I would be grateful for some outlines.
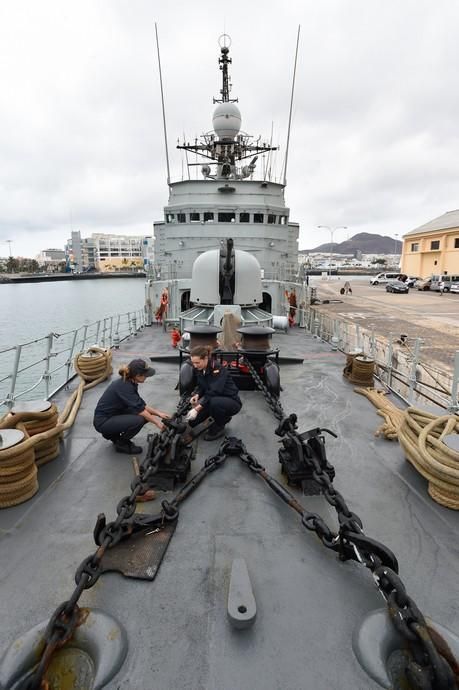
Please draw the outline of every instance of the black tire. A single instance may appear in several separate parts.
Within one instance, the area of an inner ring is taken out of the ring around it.
[[[378,281],[374,281],[373,284],[375,286],[376,286],[380,283]]]

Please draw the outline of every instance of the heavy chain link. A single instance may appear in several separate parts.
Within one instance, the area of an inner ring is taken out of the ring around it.
[[[48,690],[48,684],[44,677],[54,652],[71,639],[76,629],[83,621],[84,615],[77,603],[84,591],[94,586],[102,573],[101,561],[107,549],[112,548],[122,539],[131,535],[133,531],[132,518],[136,509],[136,499],[143,490],[147,481],[158,469],[159,462],[169,448],[178,430],[181,418],[189,405],[188,396],[181,396],[175,413],[166,427],[158,436],[154,456],[146,458],[139,468],[139,476],[134,478],[131,484],[131,494],[122,498],[116,508],[117,518],[106,525],[104,516],[98,515],[94,533],[98,549],[83,560],[78,567],[75,574],[76,586],[69,599],[59,605],[51,617],[44,634],[43,651],[39,662],[32,674],[25,679],[18,690]],[[164,520],[170,519],[167,509],[163,507]]]
[[[398,563],[396,557],[388,547],[364,535],[362,519],[350,509],[341,493],[336,490],[330,477],[317,458],[312,455],[304,459],[311,465],[313,478],[320,487],[324,498],[336,510],[340,527],[338,533],[334,533],[317,513],[309,513],[286,488],[266,472],[265,468],[244,448],[240,458],[251,470],[262,477],[275,492],[279,496],[301,515],[302,523],[305,528],[314,531],[325,547],[338,551],[340,560],[355,559],[371,571],[378,588],[386,600],[389,615],[395,627],[408,643],[412,654],[412,659],[407,663],[405,674],[412,690],[452,690],[459,687],[459,675],[455,675],[452,667],[458,670],[458,665],[443,639],[435,631],[435,640],[429,629],[423,615],[406,591],[405,587],[398,574]],[[286,417],[279,399],[272,395],[251,363],[245,361],[257,387],[263,394],[267,403],[280,423],[275,433],[281,436],[289,434],[302,441],[301,435],[297,431],[297,417],[294,413]],[[438,643],[447,648],[446,653],[440,654],[437,647]]]

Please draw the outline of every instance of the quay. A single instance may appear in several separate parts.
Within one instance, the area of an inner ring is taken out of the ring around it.
[[[384,285],[372,286],[361,281],[351,282],[352,295],[339,295],[344,280],[332,279],[328,281],[315,281],[314,285],[317,289],[317,296],[321,303],[313,306],[321,312],[341,321],[357,324],[366,329],[373,330],[377,336],[382,337],[406,335],[410,341],[416,338],[422,338],[422,350],[423,358],[436,363],[449,370],[453,368],[455,351],[459,349],[459,296],[455,294],[425,291],[419,291],[413,287],[407,294],[387,293]]]

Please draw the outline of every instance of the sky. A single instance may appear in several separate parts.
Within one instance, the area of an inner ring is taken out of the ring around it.
[[[459,205],[459,90],[457,84],[459,4],[454,0],[321,0],[283,0],[234,0],[230,3],[201,0],[77,0],[4,0],[0,5],[0,256],[34,256],[47,247],[63,247],[73,228],[88,237],[93,232],[151,235],[153,220],[161,220],[168,193],[155,33],[157,22],[160,45],[172,180],[181,180],[184,173],[182,153],[175,148],[178,139],[191,140],[212,128],[213,99],[221,88],[218,39],[222,33],[230,34],[232,96],[239,98],[243,131],[267,139],[280,146],[272,171],[279,178],[284,158],[297,31],[301,27],[285,197],[292,219],[300,224],[299,248],[311,248],[330,240],[330,231],[316,226],[347,226],[333,233],[336,243],[363,231],[397,237]]]

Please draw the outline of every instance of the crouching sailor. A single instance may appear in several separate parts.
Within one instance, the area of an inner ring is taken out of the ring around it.
[[[118,453],[137,454],[142,453],[142,448],[134,444],[131,440],[142,428],[147,422],[151,422],[161,430],[165,429],[161,419],[169,418],[169,415],[147,405],[138,392],[138,384],[143,382],[155,373],[154,369],[148,366],[143,359],[134,359],[128,365],[119,368],[120,379],[112,382],[105,391],[97,404],[94,415],[94,427],[105,438],[113,442]]]
[[[196,370],[197,378],[197,386],[195,394],[190,399],[192,407],[186,418],[190,425],[195,426],[211,416],[214,421],[204,436],[205,440],[213,440],[225,435],[225,425],[240,411],[242,404],[239,395],[238,389],[227,368],[215,364],[211,359],[210,348],[203,346],[195,346],[190,349],[191,363]]]

